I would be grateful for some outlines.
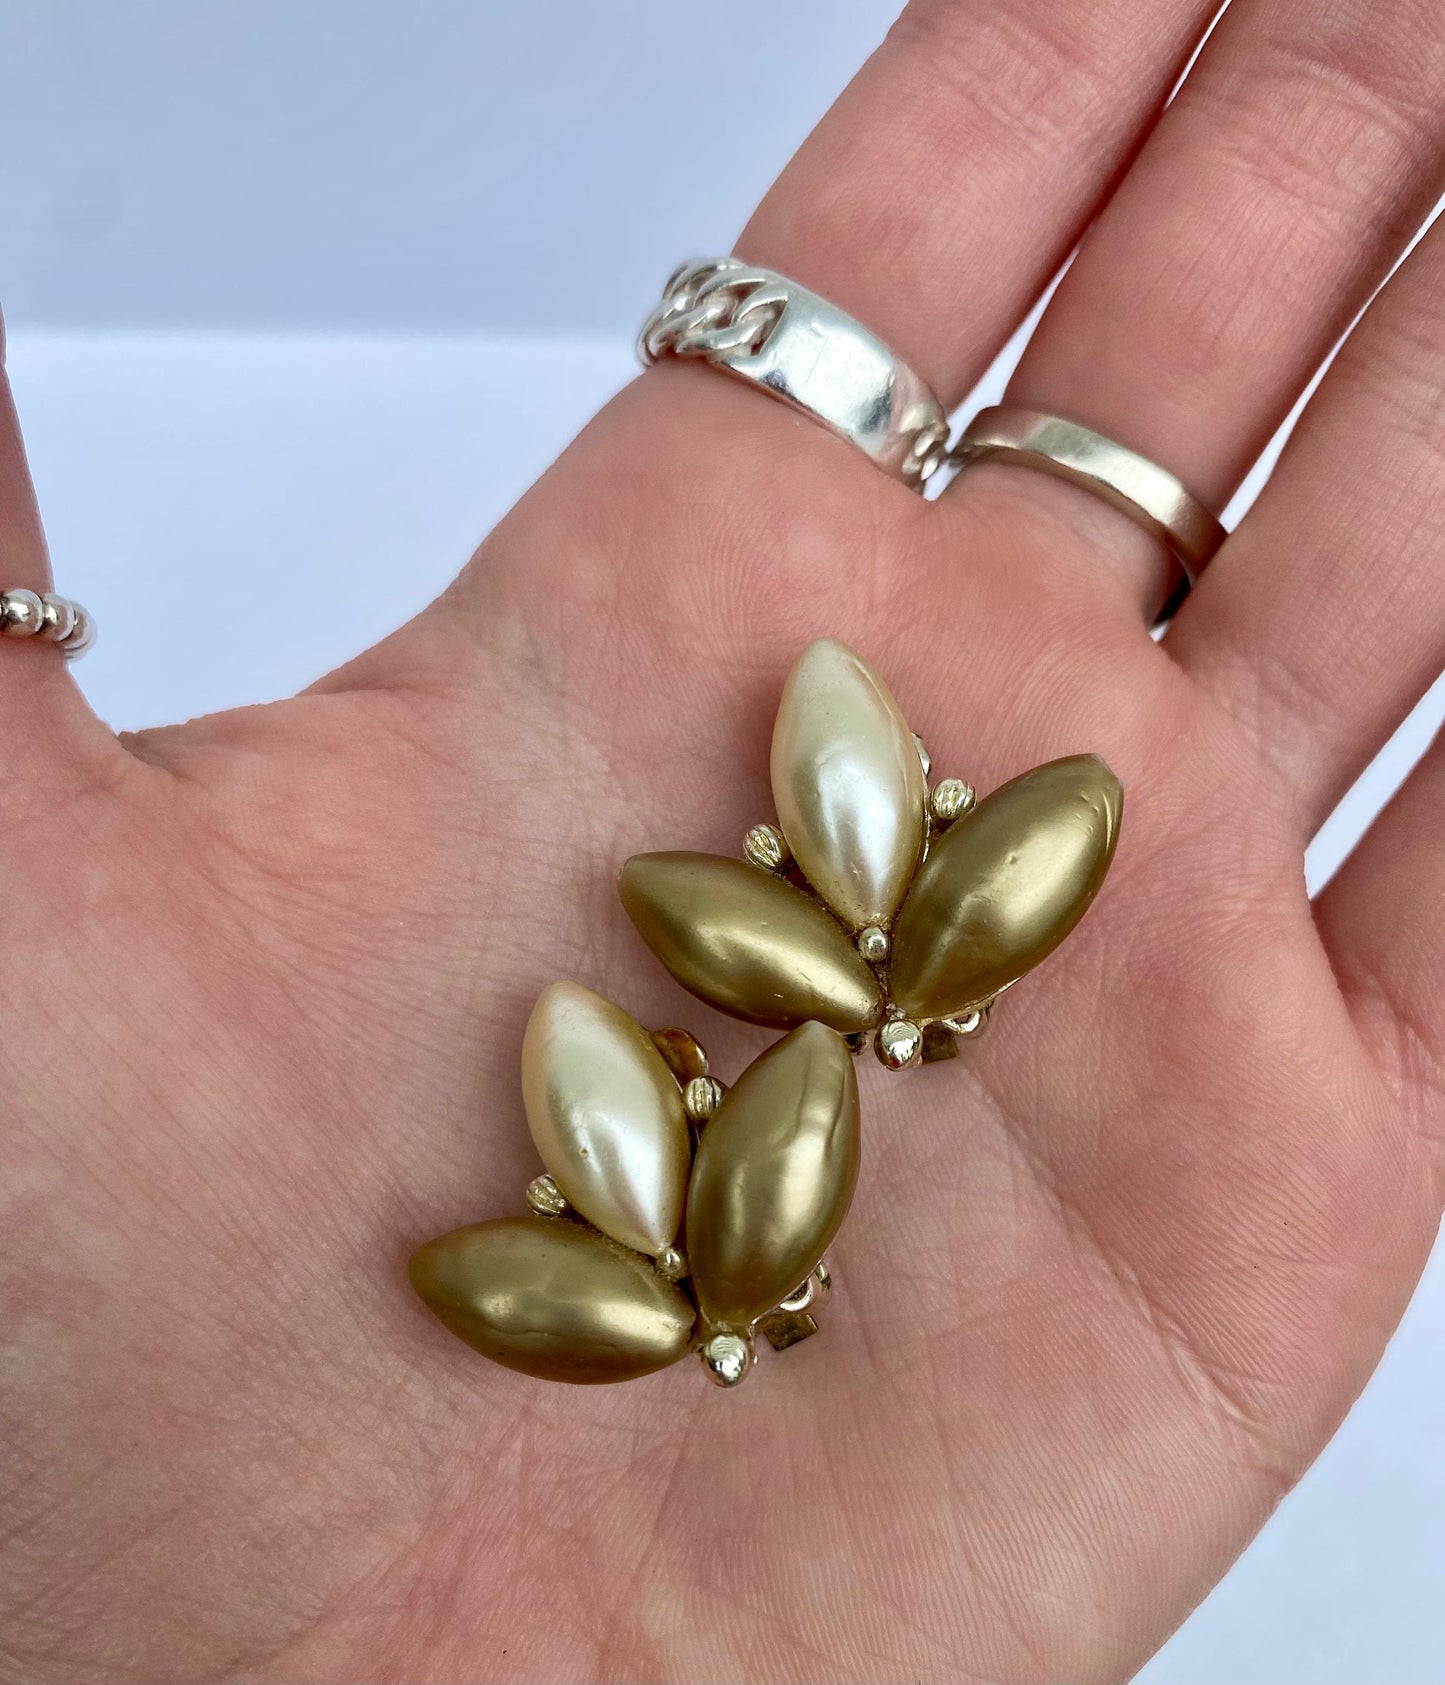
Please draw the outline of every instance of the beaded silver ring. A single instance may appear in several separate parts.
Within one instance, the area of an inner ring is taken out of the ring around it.
[[[41,594],[29,589],[21,588],[0,592],[0,634],[12,638],[38,638],[58,646],[68,658],[77,658],[94,644],[96,636],[95,621],[78,602],[53,593]]]

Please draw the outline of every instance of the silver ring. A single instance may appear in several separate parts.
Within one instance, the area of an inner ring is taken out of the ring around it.
[[[777,273],[725,257],[689,261],[673,273],[638,339],[638,354],[647,366],[667,355],[697,357],[746,380],[805,413],[857,446],[880,468],[917,490],[947,457],[948,417],[925,382],[875,336],[827,300]]]
[[[52,593],[40,594],[28,589],[21,588],[0,592],[0,635],[11,638],[35,638],[57,645],[67,657],[76,658],[94,645],[96,633],[94,620],[79,603]]]
[[[1176,477],[1151,460],[1093,430],[1062,418],[1013,406],[993,406],[981,410],[966,427],[950,458],[961,468],[988,458],[1029,466],[1079,485],[1121,511],[1165,546],[1177,562],[1182,576],[1159,618],[1165,621],[1175,612],[1228,535],[1219,521]]]

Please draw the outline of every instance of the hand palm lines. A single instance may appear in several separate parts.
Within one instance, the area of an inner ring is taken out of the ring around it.
[[[640,1527],[636,1561],[650,1573],[707,1577],[682,1520],[721,1487],[754,1517],[769,1469],[812,1493],[725,1560],[730,1593],[761,1608],[772,1586],[808,1584],[795,1559],[821,1498],[823,1441],[867,1459],[903,1503],[887,1516],[869,1482],[841,1499],[866,1584],[895,1553],[948,1549],[953,1574],[987,1595],[1034,1559],[1049,1531],[1089,1506],[1124,1560],[1141,1512],[1164,1518],[1180,1492],[1156,1484],[1161,1463],[1199,1487],[1244,1458],[1257,1472],[1230,1500],[1255,1517],[1307,1455],[1348,1392],[1337,1353],[1321,1352],[1317,1333],[1342,1298],[1334,1252],[1385,1198],[1378,1086],[1330,989],[1285,826],[1271,821],[1264,773],[1237,732],[1149,647],[1099,627],[1104,655],[1033,635],[1038,604],[1020,605],[1005,584],[1015,559],[970,510],[932,551],[921,528],[889,538],[829,459],[768,527],[707,531],[698,567],[733,561],[725,630],[707,642],[723,695],[697,681],[694,583],[677,583],[678,534],[648,539],[615,597],[548,588],[551,555],[612,542],[594,504],[583,534],[503,532],[487,588],[498,607],[485,663],[469,648],[432,667],[433,629],[424,620],[349,675],[365,687],[370,671],[419,676],[380,704],[367,688],[162,734],[139,745],[185,778],[158,804],[171,824],[154,822],[153,784],[130,805],[122,877],[137,845],[153,903],[117,898],[140,976],[177,967],[158,992],[140,990],[113,953],[98,990],[106,1010],[126,1020],[153,1107],[142,1133],[118,1135],[109,1118],[130,1115],[96,1094],[103,1153],[125,1175],[162,1165],[166,1206],[223,1220],[218,1246],[188,1281],[142,1269],[127,1308],[160,1339],[175,1319],[197,1329],[196,1367],[223,1329],[262,1362],[227,1356],[243,1421],[259,1413],[284,1427],[257,1465],[300,1509],[324,1509],[324,1473],[374,1466],[378,1423],[418,1411],[432,1425],[389,1453],[404,1489],[382,1522],[329,1564],[328,1583],[346,1617],[380,1557],[427,1575],[428,1522],[514,1443],[513,1410],[543,1438],[568,1426],[564,1405],[511,1397],[497,1420],[477,1403],[490,1384],[447,1360],[407,1306],[400,1265],[408,1246],[449,1223],[513,1207],[533,1168],[516,1102],[520,1016],[543,981],[580,973],[649,1022],[695,1021],[622,924],[610,884],[617,862],[639,847],[733,842],[761,808],[767,724],[798,631],[826,630],[899,662],[904,705],[940,762],[988,790],[1022,766],[1082,744],[1098,745],[1131,789],[1120,862],[1098,909],[1063,952],[1009,999],[986,1043],[892,1093],[882,1073],[865,1075],[864,1171],[825,1344],[836,1355],[791,1361],[791,1432],[760,1444],[754,1410],[728,1421],[638,1401],[604,1403],[591,1432],[623,1431],[628,1450],[595,1476],[571,1464],[498,1481],[511,1496],[481,1523],[475,1546],[497,1548],[513,1564],[487,1594],[515,1612],[529,1597],[535,1563],[505,1542],[535,1505],[591,1499],[612,1519],[603,1545],[586,1526],[563,1551],[613,1548],[618,1516]],[[210,963],[225,978],[223,1028],[199,1040],[166,1009]],[[971,636],[926,666],[914,650],[919,624],[949,623],[965,556]],[[1074,1453],[1088,1431],[1134,1447],[1140,1481],[1112,1476]],[[257,1472],[224,1478],[203,1451],[215,1510],[243,1525]],[[961,1493],[1006,1542],[997,1560],[979,1558],[954,1510]],[[345,1423],[318,1467],[310,1405],[317,1386]],[[184,1361],[145,1383],[160,1414],[191,1397]],[[722,1069],[735,1071],[759,1039],[705,1027]],[[305,1643],[292,1593],[278,1597],[277,1644]],[[652,1473],[672,1464],[676,1511],[650,1508]],[[918,575],[906,602],[869,582]],[[826,628],[816,625],[821,580],[837,606]],[[626,636],[587,643],[600,614]],[[138,1249],[134,1212],[106,1213]],[[1030,1462],[1015,1453],[1020,1438],[1050,1447]],[[734,1473],[718,1476],[720,1444],[731,1444]],[[1232,1545],[1194,1573],[1201,1587]]]

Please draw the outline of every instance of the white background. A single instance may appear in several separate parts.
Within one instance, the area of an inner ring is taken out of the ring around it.
[[[771,174],[888,26],[891,0],[793,0],[764,9],[686,11],[619,0],[605,4],[371,0],[0,0],[0,291],[11,335],[11,363],[60,581],[99,612],[103,641],[78,671],[99,710],[119,727],[149,723],[290,691],[393,625],[439,590],[486,528],[631,369],[630,336],[662,276],[682,254],[725,248]],[[1156,1685],[1438,1685],[1445,1680],[1445,1268],[1437,1261],[1375,1381],[1335,1441],[1234,1571],[1141,1677]],[[1431,696],[1317,843],[1309,865],[1317,882],[1400,777],[1445,704]]]

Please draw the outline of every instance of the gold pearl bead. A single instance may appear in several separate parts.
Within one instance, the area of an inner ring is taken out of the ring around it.
[[[859,1110],[856,1074],[843,1038],[814,1021],[791,1032],[744,1071],[699,1139],[687,1203],[686,1232],[692,1283],[702,1314],[714,1328],[744,1328],[781,1303],[817,1265],[839,1229],[851,1200],[859,1165]]]
[[[877,1020],[881,1006],[878,982],[839,923],[823,906],[784,879],[736,859],[692,853],[671,852],[636,856],[625,863],[617,885],[624,905],[645,941],[681,985],[720,1010],[754,1023],[784,1030],[813,1019],[845,1033],[867,1027]]]
[[[919,1020],[950,1016],[993,996],[1047,958],[1083,916],[1109,869],[1119,829],[1123,793],[1116,777],[1099,758],[1082,754],[1045,764],[1008,783],[977,805],[967,823],[946,829],[930,849],[895,925],[891,977],[892,1000],[900,1011]]]
[[[696,1312],[686,1296],[643,1257],[616,1244],[586,1225],[526,1215],[472,1225],[432,1241],[413,1254],[408,1271],[415,1290],[444,1325],[484,1355],[505,1366],[539,1378],[584,1384],[621,1381],[653,1372],[679,1360],[690,1346]]]

